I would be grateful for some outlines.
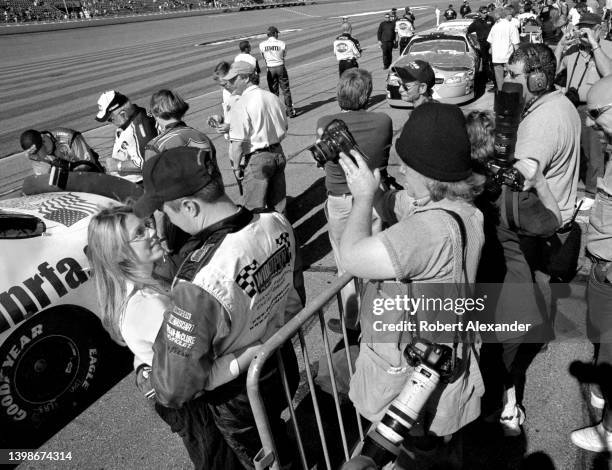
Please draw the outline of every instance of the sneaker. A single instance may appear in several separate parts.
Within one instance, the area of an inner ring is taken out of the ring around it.
[[[609,452],[612,448],[612,432],[604,430],[602,422],[597,425],[588,427],[574,431],[570,435],[571,441],[577,446],[583,449],[594,452]]]
[[[504,433],[504,436],[509,437],[520,436],[522,432],[521,426],[525,420],[525,413],[520,405],[516,405],[514,414],[509,416],[502,415],[499,419],[501,425]]]
[[[592,407],[596,409],[603,409],[605,405],[605,401],[602,394],[600,387],[596,384],[590,384],[590,402]]]
[[[582,203],[580,206],[580,212],[586,211],[590,211],[595,202],[593,198],[586,196],[585,195],[578,203],[578,204]]]

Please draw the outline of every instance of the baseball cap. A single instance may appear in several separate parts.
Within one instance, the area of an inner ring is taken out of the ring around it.
[[[583,26],[588,26],[599,25],[603,22],[602,21],[600,16],[596,14],[588,12],[581,14],[577,25],[578,27]]]
[[[469,177],[472,173],[471,156],[471,148],[463,113],[459,107],[454,105],[434,102],[429,102],[416,107],[405,124],[399,137],[396,142],[396,148],[398,155],[404,163],[423,175],[444,182],[455,182]]]
[[[110,116],[111,112],[115,110],[126,103],[128,99],[125,95],[113,90],[102,93],[97,102],[98,106],[98,112],[96,116],[96,120],[100,122],[106,122]]]
[[[251,74],[255,72],[255,67],[251,64],[247,62],[243,61],[235,61],[231,66],[227,74],[223,78],[225,81],[230,80],[240,74]]]
[[[418,81],[426,84],[431,89],[435,83],[435,74],[432,68],[428,62],[421,60],[415,60],[403,64],[400,66],[396,66],[392,69],[400,78],[403,82],[409,82]]]
[[[268,34],[279,34],[279,32],[278,28],[274,26],[270,26],[267,31]]]
[[[221,177],[214,154],[207,150],[193,147],[176,147],[165,151],[145,162],[143,169],[144,195],[136,201],[133,207],[134,213],[139,217],[146,217],[162,207],[164,202],[171,201],[182,197],[191,196],[214,180]]]

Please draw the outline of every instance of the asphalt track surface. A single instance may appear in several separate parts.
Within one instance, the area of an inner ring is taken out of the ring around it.
[[[277,26],[288,45],[288,65],[292,92],[300,116],[290,121],[289,134],[283,145],[288,156],[287,174],[290,218],[301,243],[305,260],[307,293],[310,298],[325,289],[334,278],[335,268],[328,241],[323,210],[325,196],[322,174],[304,148],[314,140],[316,118],[338,111],[334,98],[338,67],[331,51],[331,43],[339,28],[339,15],[378,12],[382,14],[355,16],[351,19],[354,34],[366,49],[360,63],[374,74],[374,90],[370,109],[386,112],[392,117],[396,135],[407,117],[407,111],[389,109],[384,100],[384,76],[379,49],[375,46],[375,31],[384,11],[400,3],[368,0],[357,2],[332,3],[292,9],[280,9],[187,18],[77,30],[1,37],[3,60],[0,66],[0,76],[3,86],[0,92],[0,156],[14,152],[17,134],[24,128],[46,128],[63,125],[85,131],[87,139],[105,156],[112,146],[112,128],[107,125],[95,128],[96,99],[103,90],[117,88],[145,107],[152,92],[165,86],[182,92],[192,106],[186,122],[204,130],[207,115],[219,111],[220,91],[209,78],[217,61],[231,60],[237,52],[237,38],[262,34],[271,23]],[[597,421],[597,414],[586,405],[587,390],[567,374],[567,367],[573,359],[588,360],[592,351],[584,339],[584,286],[573,285],[570,295],[559,303],[556,326],[559,339],[537,357],[529,372],[526,393],[527,418],[524,437],[504,439],[495,426],[472,426],[463,434],[466,470],[520,469],[526,454],[531,460],[529,468],[567,470],[608,468],[608,458],[577,450],[569,440],[569,431]],[[106,395],[46,443],[40,450],[72,452],[72,462],[30,462],[21,468],[190,469],[190,463],[179,440],[157,419],[133,386],[133,378],[129,375]],[[230,196],[237,194],[227,162],[227,144],[221,137],[211,133]],[[433,4],[419,3],[427,8],[416,10],[417,30],[433,24]],[[321,342],[312,331],[307,338],[314,363],[321,353]],[[491,95],[484,95],[467,107],[491,107]],[[393,150],[390,162],[392,174],[398,161]],[[333,305],[325,311],[327,317],[338,315]]]

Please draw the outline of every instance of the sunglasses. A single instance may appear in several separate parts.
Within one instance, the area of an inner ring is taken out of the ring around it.
[[[595,121],[596,120],[604,113],[611,109],[612,109],[612,103],[599,108],[596,108],[588,109],[587,112],[590,118]]]

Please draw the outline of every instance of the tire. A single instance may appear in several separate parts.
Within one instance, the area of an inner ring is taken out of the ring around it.
[[[37,448],[112,387],[131,370],[133,357],[129,350],[114,343],[103,328],[99,319],[86,309],[72,305],[62,305],[50,308],[33,316],[18,326],[0,347],[0,427],[3,431],[0,435],[0,447],[11,448]]]

